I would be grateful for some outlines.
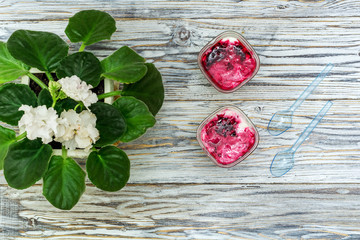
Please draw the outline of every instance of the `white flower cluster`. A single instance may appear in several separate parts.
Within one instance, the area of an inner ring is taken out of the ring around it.
[[[70,77],[66,77],[59,80],[58,81],[61,85],[61,90],[69,97],[77,101],[81,101],[87,108],[92,104],[97,102],[98,100],[97,95],[90,90],[94,86],[88,84],[80,79],[78,76],[74,75]]]
[[[20,133],[27,132],[27,139],[33,140],[37,138],[41,138],[44,144],[51,142],[53,136],[57,131],[58,121],[57,123],[58,116],[55,110],[52,108],[47,109],[46,106],[39,106],[35,108],[31,106],[26,105],[22,105],[19,109],[20,111],[24,111],[24,114],[18,123],[19,127]]]
[[[79,114],[72,110],[62,112],[60,117],[58,120],[59,125],[57,129],[59,131],[55,136],[55,141],[63,143],[66,148],[73,150],[76,148],[83,148],[87,151],[91,148],[92,144],[96,142],[99,137],[99,131],[95,127],[97,118],[94,114],[87,110],[83,111]]]
[[[56,112],[52,107],[47,109],[46,106],[41,106],[34,108],[31,106],[23,105],[18,109],[24,111],[24,114],[19,122],[20,133],[27,132],[27,139],[33,140],[40,137],[45,144],[51,142],[55,137],[55,141],[62,142],[67,149],[84,148],[87,152],[99,138],[99,131],[95,128],[97,119],[94,114],[87,110],[83,111],[79,114],[73,110],[63,111],[59,118]]]
[[[52,107],[40,106],[34,108],[31,106],[23,105],[18,109],[25,112],[19,122],[20,133],[27,132],[27,138],[33,140],[37,138],[41,138],[42,142],[46,144],[54,140],[60,142],[68,149],[73,150],[77,148],[81,148],[88,151],[99,138],[99,131],[95,128],[97,119],[95,115],[88,110],[83,111],[79,114],[73,110],[63,111],[59,118],[56,112]],[[91,91],[92,86],[83,81],[75,75],[74,76],[62,78],[55,84],[59,84],[58,88],[61,87],[61,91],[74,100],[83,102],[84,106],[87,108],[92,104],[98,101],[97,95]]]

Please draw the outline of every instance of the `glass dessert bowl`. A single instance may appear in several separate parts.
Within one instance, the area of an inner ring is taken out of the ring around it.
[[[200,145],[214,163],[221,167],[231,167],[237,164],[249,156],[257,147],[259,140],[259,135],[257,129],[248,117],[239,109],[233,106],[226,106],[228,107],[223,107],[211,114],[199,125],[197,132],[197,139]]]
[[[200,52],[198,58],[198,64],[203,74],[214,87],[219,91],[225,93],[230,93],[240,88],[254,77],[258,72],[260,65],[260,61],[258,56],[255,51],[251,46],[241,35],[236,32],[230,31],[226,31],[218,36],[207,44]]]

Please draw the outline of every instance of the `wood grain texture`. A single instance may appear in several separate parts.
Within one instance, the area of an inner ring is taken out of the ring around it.
[[[10,189],[3,190],[4,201],[15,202],[19,205],[15,216],[10,216],[3,226],[8,232],[19,234],[19,239],[116,239],[120,238],[131,239],[327,239],[357,239],[360,235],[357,227],[360,223],[358,217],[360,213],[360,204],[358,200],[360,192],[359,186],[350,184],[317,185],[257,184],[248,185],[236,184],[163,184],[159,185],[130,184],[123,190],[116,193],[105,193],[92,187],[88,187],[79,204],[71,211],[65,213],[52,207],[43,197],[38,197],[41,193],[41,186],[35,186],[20,193],[16,190]]]
[[[106,11],[116,18],[117,29],[112,39],[87,47],[100,58],[104,58],[123,45],[128,45],[157,66],[162,75],[165,86],[165,102],[157,117],[157,124],[139,139],[131,143],[119,145],[131,158],[131,175],[129,183],[122,191],[108,194],[95,188],[87,180],[87,190],[76,207],[70,211],[61,211],[52,207],[41,194],[41,182],[26,190],[18,191],[8,187],[1,171],[0,176],[0,239],[347,239],[360,239],[359,205],[360,185],[360,87],[360,5],[358,0],[245,1],[237,0],[214,1],[132,0],[105,0],[11,1],[1,0],[0,5],[0,40],[5,42],[16,29],[25,29],[54,32],[68,41],[64,33],[68,18],[80,10],[95,9]],[[260,143],[254,153],[241,163],[230,169],[217,168],[206,156],[196,141],[196,128],[206,116],[224,105],[235,105],[242,109],[255,124],[260,134]],[[225,30],[233,30],[242,34],[253,46],[260,57],[261,67],[256,77],[239,90],[231,94],[220,94],[209,84],[197,66],[197,54],[207,42]],[[272,177],[269,171],[271,161],[277,152],[291,146],[327,100],[332,100],[334,104],[325,117],[296,153],[295,166],[289,173],[280,178]],[[268,122],[275,111],[287,109],[329,61],[336,66],[294,114],[292,129],[274,138],[266,130]],[[77,51],[80,44],[71,44],[71,52]],[[84,167],[84,160],[78,162]]]

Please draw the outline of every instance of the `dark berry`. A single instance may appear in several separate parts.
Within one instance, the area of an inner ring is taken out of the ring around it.
[[[218,115],[218,120],[216,126],[216,130],[215,130],[218,134],[223,136],[224,137],[228,136],[228,135],[232,136],[236,136],[236,132],[235,131],[234,126],[236,123],[235,119],[233,118],[224,117],[224,115]]]
[[[235,45],[237,46],[234,46],[234,48],[236,55],[240,56],[241,61],[244,61],[246,59],[246,55],[243,50],[243,47],[239,45]]]
[[[226,70],[231,70],[235,67],[230,63],[231,62],[227,63],[226,68],[228,69]]]
[[[215,62],[217,62],[225,58],[226,54],[226,50],[220,46],[214,46],[211,51],[208,55],[206,61],[206,65],[209,66]]]

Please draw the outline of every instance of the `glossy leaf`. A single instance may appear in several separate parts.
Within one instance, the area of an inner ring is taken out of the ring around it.
[[[109,146],[102,148],[99,152],[95,151],[90,154],[86,163],[86,167],[89,178],[94,185],[99,188],[106,191],[117,191],[124,187],[129,179],[130,173],[130,162],[126,154],[126,153],[114,146]]]
[[[55,106],[54,108],[57,112],[59,116],[65,109],[66,111],[68,110],[76,108],[74,107],[79,103],[74,100],[70,98],[64,98],[66,99],[59,100],[57,101]],[[78,111],[81,109],[79,108],[77,111]]]
[[[66,77],[70,77],[74,75],[78,76],[82,80],[96,88],[100,81],[100,77],[102,70],[100,62],[92,53],[88,52],[78,52],[68,56],[61,61],[56,71],[57,77],[60,79]]]
[[[69,47],[66,42],[62,40],[59,36],[53,33],[47,32],[24,30],[16,30],[10,37],[7,44],[9,51],[13,57],[23,62],[28,65],[39,69],[39,70],[51,72],[51,71],[55,70],[59,62],[66,56],[67,56]]]
[[[68,36],[71,42],[83,42],[84,45],[90,45],[99,41],[106,39],[110,39],[112,34],[116,31],[115,20],[107,13],[101,11],[95,10],[85,10],[77,13],[69,19],[69,22],[65,30],[66,35]]]
[[[7,48],[7,47],[6,43],[2,42],[0,42],[0,84],[17,79],[21,76],[25,75],[29,70],[31,68],[20,61],[16,60],[10,53]]]
[[[33,91],[32,92],[28,85],[20,84],[9,83],[1,86],[0,89],[0,120],[6,123],[13,125],[17,125],[19,121],[23,114],[23,111],[18,110],[21,105],[27,105],[35,107],[37,106],[37,100],[36,96]]]
[[[43,194],[50,203],[54,206],[60,209],[66,210],[70,210],[79,200],[81,196],[85,190],[85,173],[77,163],[73,159],[69,158],[64,158],[60,156],[53,156],[50,161],[48,169],[43,179]]]
[[[146,130],[154,125],[156,121],[154,117],[150,111],[145,103],[133,97],[127,96],[129,97],[122,97],[116,100],[113,104],[114,108],[115,107],[121,112],[124,117],[127,126],[127,130],[120,140],[124,142],[128,142],[137,138],[144,134]]]
[[[17,189],[24,189],[29,187],[42,178],[47,168],[49,159],[50,159],[52,153],[52,149],[50,145],[46,144],[47,145],[42,144],[41,139],[31,140],[25,138],[24,140],[11,144],[6,157],[4,161],[4,174],[7,181],[10,186]]]
[[[38,97],[37,101],[39,106],[41,105],[45,105],[48,109],[49,108],[52,106],[53,100],[51,96],[49,91],[46,89],[42,89],[39,94]]]
[[[163,104],[164,98],[164,89],[160,72],[156,68],[153,64],[146,63],[148,70],[146,74],[142,79],[135,83],[131,84],[126,84],[123,89],[121,95],[124,96],[132,96],[143,101],[149,108],[150,112],[155,116],[158,112]]]
[[[14,142],[16,138],[16,135],[14,130],[8,129],[4,127],[0,126],[0,170],[4,168],[3,167],[4,160],[7,154],[10,144]]]
[[[54,108],[57,112],[58,116],[59,115],[65,110],[74,109],[78,102],[70,98],[67,98],[63,99],[57,100],[56,104]],[[47,106],[47,108],[51,107],[53,103],[53,100],[49,91],[45,89],[42,89],[39,94],[38,97],[38,105],[43,105]]]
[[[121,136],[125,133],[126,129],[126,124],[124,119],[120,111],[112,105],[101,102],[94,103],[90,107],[91,112],[95,114],[97,118],[96,127],[99,131],[100,135],[100,139],[96,143],[97,146],[103,146],[101,145],[111,144],[119,140]]]
[[[103,76],[110,79],[118,81],[124,83],[133,83],[141,79],[146,74],[147,70],[145,63],[145,59],[143,58],[130,48],[126,46],[119,49],[108,57],[101,61],[101,63],[103,70]]]

